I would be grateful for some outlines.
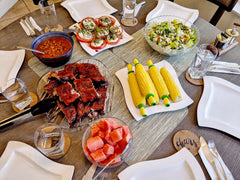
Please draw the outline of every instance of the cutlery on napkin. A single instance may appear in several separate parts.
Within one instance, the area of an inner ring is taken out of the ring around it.
[[[220,155],[218,155],[218,159],[215,158],[211,152],[204,138],[202,137],[200,137],[200,142],[201,146],[199,150],[199,154],[212,180],[234,180],[234,179],[231,173],[225,164]],[[226,173],[226,177],[225,179],[225,175]],[[221,164],[221,165],[219,164],[220,162]],[[219,163],[218,161],[219,159]]]
[[[135,8],[134,17],[136,17],[140,9],[140,8],[147,2],[143,1],[138,4],[136,4]],[[122,17],[123,13],[123,12],[121,12],[120,14]]]
[[[23,19],[21,19],[20,22],[20,24],[27,35],[28,36],[32,35],[31,34],[30,31],[25,23]]]
[[[29,20],[33,27],[39,31],[40,33],[42,30],[42,28],[36,23],[34,19],[33,19],[30,15]]]
[[[240,74],[240,65],[236,63],[227,62],[219,61],[214,61],[210,67],[209,67],[208,71],[211,72],[227,73],[232,74]]]

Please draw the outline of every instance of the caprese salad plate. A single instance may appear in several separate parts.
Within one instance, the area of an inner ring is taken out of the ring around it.
[[[102,16],[86,17],[82,19],[78,22],[69,27],[69,29],[77,29],[78,31],[76,34],[76,38],[79,42],[84,50],[89,54],[93,56],[107,49],[118,46],[124,44],[133,39],[132,37],[125,32],[120,24],[116,18],[110,15],[100,15]]]

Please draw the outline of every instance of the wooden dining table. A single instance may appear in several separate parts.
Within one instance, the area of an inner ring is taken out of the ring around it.
[[[205,127],[199,127],[197,119],[197,107],[203,91],[204,86],[198,86],[190,84],[185,77],[186,68],[179,75],[179,80],[184,90],[194,102],[183,111],[187,113],[164,137],[160,142],[157,141],[154,149],[144,160],[152,160],[166,158],[178,152],[174,147],[172,141],[174,134],[180,130],[188,130],[194,133],[198,136],[202,136],[207,140],[214,140],[219,153],[227,166],[232,173],[235,179],[240,179],[240,142],[238,138],[219,130]],[[9,127],[0,130],[0,156],[3,153],[9,141],[20,141],[30,145],[35,148],[33,139],[35,130],[41,125],[47,122],[48,120],[45,114],[28,118]],[[83,153],[82,146],[82,136],[85,129],[82,128],[78,129],[64,129],[71,139],[70,149],[65,156],[55,161],[64,164],[75,166],[74,174],[72,179],[81,179],[87,171],[91,164],[86,158]],[[27,36],[19,24],[20,19],[0,30],[0,50],[15,50],[18,44],[29,48],[34,38]],[[110,114],[118,117],[124,121],[124,118],[130,119],[135,128],[140,128],[146,122],[151,122],[151,120],[161,118],[163,113],[154,114],[145,118],[141,122],[136,122],[128,110],[125,103],[121,85],[115,77],[114,85],[117,90],[114,96],[116,102],[113,106],[118,107]],[[34,57],[32,52],[26,51],[24,62],[18,73],[17,77],[21,78],[25,83],[29,91],[37,93],[37,86],[40,75],[30,67],[29,63]],[[200,40],[199,44],[206,43],[210,43],[214,41],[217,34],[221,31],[203,19],[198,17],[194,24],[197,26],[200,32]],[[123,26],[125,31],[132,36],[144,27],[147,14],[157,5],[157,0],[147,1],[143,8],[141,8],[137,16],[138,24],[134,26],[130,27]],[[120,69],[126,67],[126,61],[131,63],[133,59],[122,59],[118,53],[123,47],[128,45],[128,43],[118,48],[110,49],[108,53],[114,57],[120,57],[116,63],[111,64],[112,68],[111,75],[114,77],[115,72]],[[75,23],[68,11],[57,2],[56,9],[59,24],[66,28]],[[223,61],[240,63],[240,47],[237,46],[219,57],[218,60]],[[130,165],[139,161],[135,160],[129,164],[126,162],[117,168],[106,170],[105,175],[110,179],[117,179],[117,174]],[[0,119],[6,118],[16,113],[12,108],[11,103],[8,102],[0,104]],[[219,77],[240,86],[239,75],[216,73],[208,73],[206,75]],[[119,10],[112,15],[120,22],[121,18],[120,12],[122,11],[122,1],[108,0],[109,4]],[[176,60],[185,60],[185,57],[194,57],[189,55],[170,57],[156,54],[158,61],[166,60],[170,62]],[[40,26],[44,23],[41,20],[40,11],[36,10],[28,15],[33,17]],[[211,179],[199,155],[195,156],[203,171],[206,179]],[[142,139],[147,138],[147,141],[152,141],[151,136],[142,135]],[[128,158],[129,159],[135,155],[131,154]],[[195,53],[195,51],[186,53],[188,54]],[[75,44],[80,49],[80,44]],[[146,63],[147,59],[141,61]],[[188,59],[189,63],[193,59]],[[182,111],[175,112],[181,114]],[[170,116],[174,112],[169,112]],[[136,42],[136,47],[132,47],[133,49],[138,46]],[[152,50],[151,53],[157,53]],[[160,133],[158,130],[154,133]],[[92,58],[88,54],[87,57]],[[148,151],[147,147],[144,151]],[[106,52],[100,52],[103,54]]]

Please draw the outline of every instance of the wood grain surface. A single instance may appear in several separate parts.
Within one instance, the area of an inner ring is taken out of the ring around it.
[[[205,140],[213,139],[222,158],[236,179],[240,179],[240,155],[239,151],[240,147],[240,143],[239,139],[220,131],[214,129],[199,127],[197,123],[197,106],[203,90],[203,86],[195,86],[187,82],[185,78],[185,69],[194,56],[194,52],[183,57],[167,57],[158,54],[145,44],[140,44],[134,39],[132,42],[117,48],[103,52],[95,57],[104,61],[111,72],[115,72],[121,68],[126,66],[125,60],[131,62],[133,57],[137,56],[136,58],[145,60],[151,58],[155,63],[164,59],[171,63],[172,59],[175,59],[177,63],[172,63],[177,72],[179,72],[179,79],[185,92],[195,101],[189,108],[174,113],[179,113],[178,118],[171,127],[170,131],[159,132],[159,136],[152,139],[150,132],[143,133],[141,138],[143,142],[150,141],[158,146],[149,149],[151,153],[144,157],[148,159],[158,159],[170,156],[176,152],[172,143],[172,138],[175,132],[182,129],[190,130],[199,136],[204,136]],[[36,117],[29,118],[10,127],[0,130],[0,154],[2,154],[9,140],[22,141],[34,147],[33,139],[33,135],[37,127],[48,121],[44,114]],[[91,164],[84,156],[81,145],[81,140],[85,127],[79,130],[64,130],[69,136],[71,140],[71,145],[67,154],[62,158],[56,161],[60,163],[74,165],[75,169],[73,179],[81,179]],[[16,45],[20,45],[30,47],[33,38],[27,37],[18,20],[0,31],[0,50],[14,50]],[[124,98],[116,102],[111,114],[122,119],[121,117],[125,117],[129,123],[130,127],[136,126],[134,135],[138,134],[146,126],[155,130],[163,124],[159,123],[155,126],[149,126],[148,121],[152,120],[156,122],[160,119],[162,123],[164,118],[168,118],[172,115],[168,113],[161,114],[161,113],[149,117],[137,124],[133,119],[127,109]],[[31,65],[33,56],[32,52],[26,52],[25,61],[18,74],[19,78],[23,79],[30,91],[36,93],[37,82],[40,74],[35,71]],[[144,27],[146,15],[156,6],[157,1],[152,0],[147,2],[137,16],[139,23],[133,27],[124,27],[126,32],[134,36],[142,36],[142,28]],[[211,43],[220,31],[199,17],[195,23],[199,27],[201,38],[200,43]],[[69,14],[60,4],[56,4],[56,8],[59,22],[65,29],[74,23]],[[219,60],[231,62],[236,62],[240,64],[240,47],[238,46],[227,53],[222,55]],[[12,109],[10,103],[0,104],[0,119],[6,118],[15,113]],[[208,75],[215,76],[225,79],[240,86],[239,76],[235,75],[215,73],[208,73]],[[125,162],[123,165],[117,168],[105,171],[103,175],[111,179],[116,179],[118,173],[128,165]],[[109,0],[110,4],[119,10],[114,16],[119,20],[122,18],[119,14],[122,10],[122,1]],[[115,97],[123,97],[123,92],[119,81],[114,76],[113,78],[117,88],[114,92]],[[207,180],[210,178],[198,154],[196,157],[204,172]],[[31,13],[31,16],[38,22],[40,22],[40,11],[38,10]],[[148,151],[149,147],[145,146],[141,147],[136,146],[139,152]],[[140,54],[140,48],[144,46],[150,55]],[[123,54],[124,46],[132,50],[132,54]],[[131,160],[131,155],[126,162],[138,162],[138,158]],[[85,57],[84,52],[80,55]],[[109,57],[113,57],[110,62]],[[177,64],[180,64],[178,68]]]

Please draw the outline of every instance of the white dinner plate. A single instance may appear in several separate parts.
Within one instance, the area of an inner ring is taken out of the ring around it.
[[[74,170],[74,166],[57,163],[47,158],[34,148],[24,143],[16,141],[10,141],[0,159],[0,179],[3,180],[60,180],[71,180],[73,175]]]
[[[197,120],[199,126],[208,127],[220,130],[230,134],[240,139],[240,120],[239,122],[240,113],[239,109],[240,105],[240,87],[230,82],[220,78],[212,76],[204,76],[204,88],[203,93],[198,105],[197,112]]]
[[[21,67],[24,60],[25,54],[25,50],[19,50],[5,51],[1,50],[0,53],[0,70],[1,74],[0,79],[0,86],[5,82],[8,80],[16,77],[20,68]]]
[[[145,161],[134,164],[128,167],[118,174],[119,179],[122,180],[205,180],[205,177],[203,172],[198,162],[192,154],[185,148],[184,148],[179,151],[171,156],[162,159]]]
[[[111,45],[107,44],[104,48],[97,50],[93,50],[95,49],[90,48],[89,43],[87,43],[79,42],[81,46],[89,55],[94,56],[99,53],[110,48],[116,47],[124,44],[128,42],[133,39],[133,37],[129,35],[123,30],[122,37],[118,43],[113,45]],[[113,16],[109,15],[107,15],[115,19],[116,21],[115,23],[116,25],[120,25],[119,21]],[[78,23],[73,24],[73,25],[68,28],[70,29],[75,29],[75,27],[74,26]],[[99,16],[94,16],[92,17],[97,18],[101,17],[101,15]]]
[[[163,15],[171,15],[175,16],[180,17],[189,21],[192,23],[194,23],[197,18],[198,18],[199,12],[198,10],[194,9],[187,8],[179,5],[170,1],[163,0],[159,0],[157,6],[150,12],[148,14],[146,18],[146,22],[147,22],[151,19],[158,16]]]
[[[89,16],[99,16],[105,14],[105,15],[109,15],[118,11],[114,8],[106,1],[108,0],[67,0],[61,3],[61,4],[63,7],[67,9],[73,19],[77,22],[78,22],[82,19]]]
[[[193,103],[193,100],[186,94],[181,85],[178,79],[176,72],[172,66],[167,61],[163,60],[155,65],[159,70],[162,66],[163,67],[167,68],[175,80],[179,88],[182,95],[182,100],[178,102],[171,102],[169,107],[166,107],[161,101],[158,105],[154,106],[149,106],[145,108],[147,113],[147,115],[149,115],[161,112],[173,111],[181,109],[186,107]],[[133,117],[138,121],[145,118],[141,116],[139,109],[136,108],[132,99],[130,90],[128,82],[128,72],[127,67],[120,70],[115,73],[118,78],[120,81],[123,88],[126,103],[129,110]],[[149,68],[145,67],[147,71],[147,69]]]

